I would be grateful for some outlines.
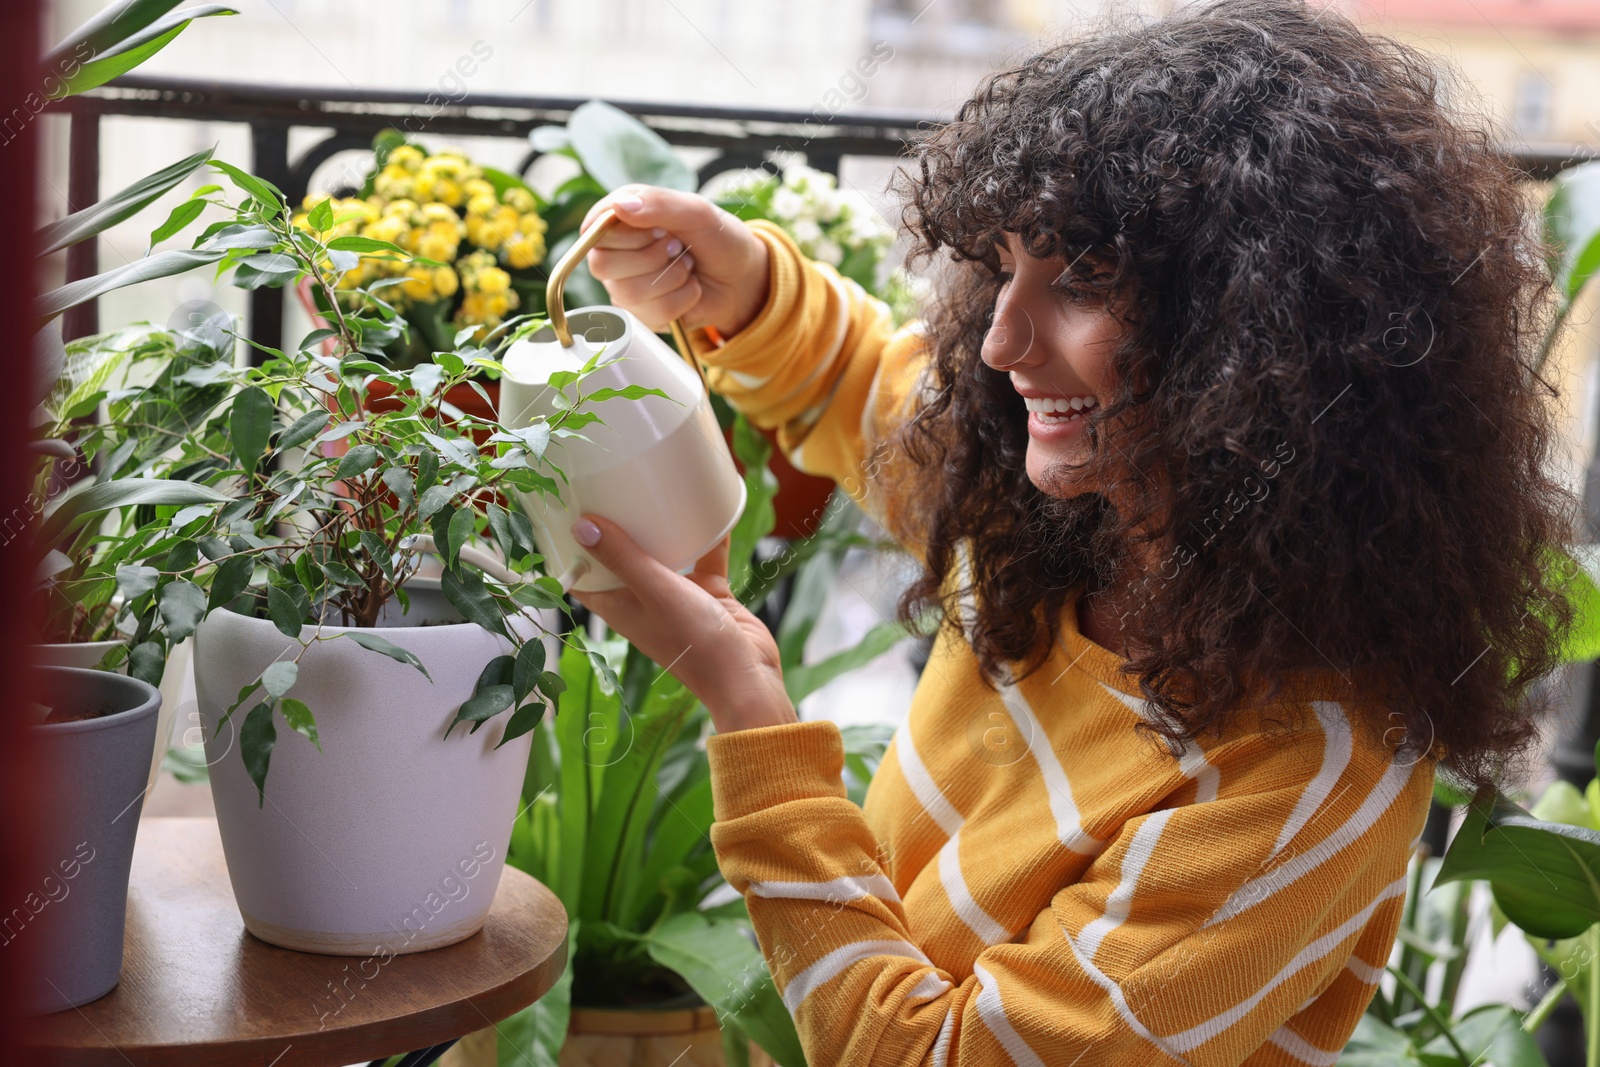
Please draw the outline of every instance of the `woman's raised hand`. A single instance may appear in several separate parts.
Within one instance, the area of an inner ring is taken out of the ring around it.
[[[672,318],[681,318],[686,330],[709,325],[728,338],[749,324],[764,306],[770,289],[767,246],[737,218],[699,195],[640,184],[628,184],[611,191],[590,210],[581,227],[585,231],[603,209],[612,207],[618,219],[586,258],[591,274],[604,285],[613,303],[633,313],[652,330],[663,331]]]

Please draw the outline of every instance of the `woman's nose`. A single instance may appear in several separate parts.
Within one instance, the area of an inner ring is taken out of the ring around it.
[[[980,354],[983,361],[993,369],[1006,370],[1018,364],[1028,357],[1034,347],[1035,333],[1032,320],[1025,310],[1002,297],[996,307],[991,326],[985,337]]]

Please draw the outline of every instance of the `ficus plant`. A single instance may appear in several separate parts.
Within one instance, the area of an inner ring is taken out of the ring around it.
[[[426,672],[421,662],[373,629],[386,602],[410,603],[405,586],[421,562],[417,541],[426,535],[444,564],[441,590],[462,617],[507,640],[510,651],[490,662],[445,732],[470,731],[509,711],[501,745],[532,730],[563,689],[560,674],[549,668],[531,608],[566,608],[560,584],[542,571],[529,520],[512,502],[516,491],[559,496],[566,475],[544,455],[552,438],[575,436],[600,417],[589,405],[657,393],[643,388],[582,390],[601,353],[578,371],[557,373],[549,380],[560,396],[554,416],[517,429],[463,414],[443,400],[447,389],[502,369],[496,357],[511,341],[543,325],[542,320],[509,320],[492,334],[469,328],[428,362],[401,372],[381,362],[383,350],[407,325],[382,292],[398,278],[350,288],[341,282],[360,256],[412,257],[397,246],[362,236],[328,236],[338,225],[331,200],[317,203],[297,226],[279,189],[224,162],[212,162],[242,196],[237,204],[216,192],[205,198],[228,214],[199,234],[194,248],[245,289],[310,283],[325,296],[331,318],[285,351],[244,339],[259,353],[259,365],[237,368],[230,357],[187,369],[176,381],[223,387],[215,403],[188,414],[183,431],[168,446],[162,474],[216,490],[224,499],[163,517],[167,533],[116,568],[124,614],[139,635],[158,632],[175,642],[193,633],[207,613],[224,607],[267,619],[301,646],[293,657],[277,660],[240,691],[218,728],[239,714],[238,737],[244,764],[263,797],[279,720],[319,746],[315,711],[294,694],[300,658],[318,642],[343,639]],[[393,390],[379,411],[364,402],[379,383]],[[493,543],[498,559],[462,550],[479,540]],[[581,634],[571,631],[561,639],[587,653]]]

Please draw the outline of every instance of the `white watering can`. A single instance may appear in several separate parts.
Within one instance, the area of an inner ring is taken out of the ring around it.
[[[601,591],[620,588],[624,583],[585,552],[570,534],[570,526],[585,512],[617,522],[653,557],[682,574],[733,529],[745,506],[747,493],[719,426],[701,370],[678,320],[671,327],[682,359],[630,312],[613,306],[593,306],[566,313],[562,303],[565,280],[617,218],[609,211],[603,212],[553,269],[547,287],[548,326],[514,343],[504,355],[499,407],[501,424],[516,430],[556,416],[557,391],[547,383],[555,371],[578,372],[595,353],[602,353],[596,366],[576,388],[584,392],[637,385],[660,389],[668,397],[616,398],[581,407],[601,417],[576,431],[590,439],[551,436],[544,456],[568,476],[566,485],[551,472],[560,487],[561,503],[537,491],[513,493],[532,524],[536,545],[564,590]]]

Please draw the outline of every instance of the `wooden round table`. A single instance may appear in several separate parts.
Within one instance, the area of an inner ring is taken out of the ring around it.
[[[456,1039],[506,1018],[542,997],[561,975],[566,961],[567,915],[556,895],[522,871],[506,866],[485,925],[479,933],[450,947],[391,957],[383,962],[284,950],[246,933],[233,896],[214,819],[151,818],[141,824],[132,866],[121,983],[107,995],[81,1007],[29,1020],[25,1040],[44,1064],[193,1067],[335,1067],[409,1052],[407,1064],[429,1063]]]

